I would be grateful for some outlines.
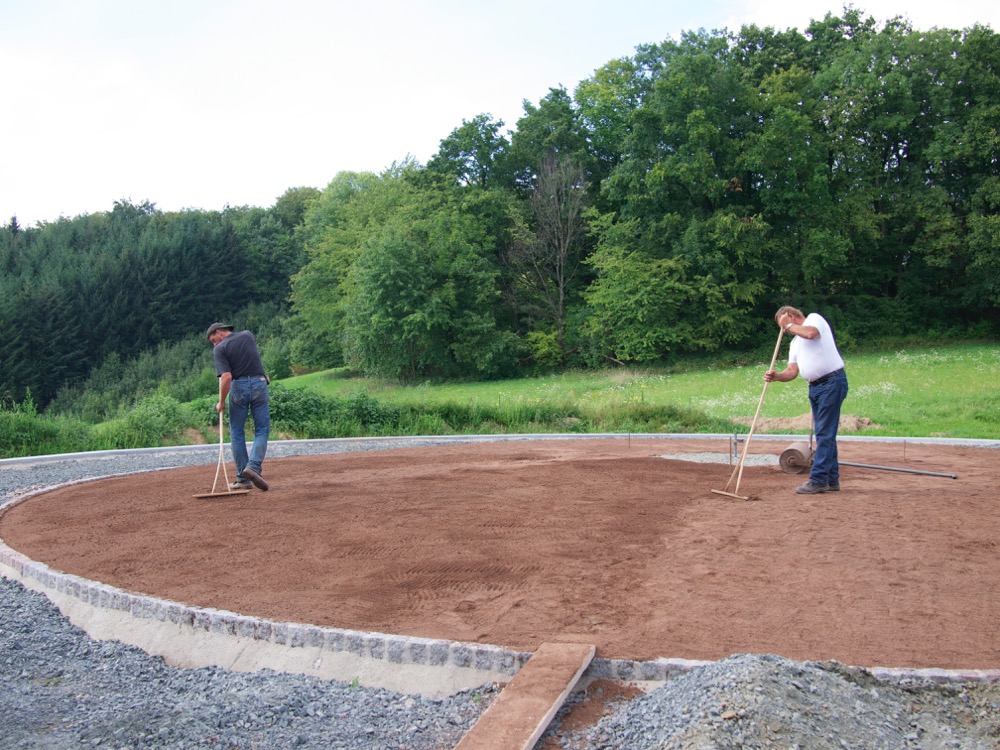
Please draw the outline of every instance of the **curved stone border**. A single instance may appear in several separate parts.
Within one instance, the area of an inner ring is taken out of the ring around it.
[[[70,621],[98,640],[117,640],[138,647],[176,667],[218,666],[235,671],[256,671],[262,669],[298,673],[435,697],[510,679],[532,655],[491,645],[323,627],[300,623],[271,621],[221,610],[196,607],[125,591],[99,582],[56,571],[15,551],[0,540],[0,573],[48,596]],[[276,441],[279,455],[295,455],[295,446],[325,444],[331,452],[397,448],[418,443],[426,445],[520,440],[623,438],[620,434],[582,435],[548,435],[460,436],[441,438],[332,439],[320,441]],[[581,685],[599,678],[653,684],[711,662],[667,658],[639,661],[595,658],[585,673]],[[1000,670],[959,670],[852,667],[884,680],[927,679],[943,681],[1000,680]],[[1000,441],[960,441],[905,439],[906,441],[997,448]],[[642,435],[628,438],[683,439],[729,439],[730,435]],[[0,513],[35,496],[56,489],[57,485],[17,496],[0,506]],[[29,458],[34,462],[95,456],[90,453]],[[108,478],[100,477],[59,485],[65,486]],[[768,436],[764,439],[789,440],[789,435]],[[172,448],[143,450],[177,451]]]

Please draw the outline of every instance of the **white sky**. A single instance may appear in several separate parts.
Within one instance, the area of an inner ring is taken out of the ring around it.
[[[0,224],[16,215],[22,226],[111,209],[116,200],[150,201],[163,210],[251,205],[269,207],[288,187],[325,187],[340,170],[378,172],[410,155],[424,164],[462,120],[487,112],[512,127],[523,113],[524,98],[536,104],[554,86],[570,90],[609,60],[632,55],[638,44],[676,39],[687,30],[739,29],[744,23],[803,29],[811,20],[842,12],[842,0],[719,0],[701,3],[684,0],[503,0],[99,0],[0,0],[0,69],[4,106],[0,115]],[[1000,31],[1000,4],[992,0],[870,0],[853,4],[880,22],[901,14],[918,29],[968,27],[978,22]]]

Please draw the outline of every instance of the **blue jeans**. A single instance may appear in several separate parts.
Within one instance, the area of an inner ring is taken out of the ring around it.
[[[231,446],[236,468],[236,481],[244,481],[243,470],[247,465],[262,474],[262,464],[266,453],[270,430],[269,395],[268,387],[264,377],[243,378],[232,381],[229,395]],[[249,413],[252,417],[254,424],[254,439],[249,456],[246,448],[245,425]]]
[[[811,404],[816,442],[816,449],[810,475],[810,482],[821,485],[832,484],[839,485],[839,469],[837,445],[836,441],[841,411],[841,405],[847,396],[849,388],[846,373],[841,372],[822,383],[809,386],[809,399]]]

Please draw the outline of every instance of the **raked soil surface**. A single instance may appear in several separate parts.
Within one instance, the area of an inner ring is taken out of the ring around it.
[[[842,492],[808,496],[793,494],[805,477],[748,462],[738,480],[745,501],[711,492],[735,488],[735,466],[662,457],[729,449],[722,440],[616,439],[467,444],[268,459],[263,472],[272,489],[218,499],[196,499],[212,488],[215,466],[186,467],[71,485],[28,499],[0,516],[0,538],[11,547],[60,571],[176,601],[282,621],[493,644],[526,652],[554,639],[594,643],[599,657],[717,659],[738,653],[777,654],[795,660],[831,660],[862,666],[1000,669],[1000,454],[994,449],[903,443],[841,442],[841,461],[950,473],[957,479],[852,467],[842,468]],[[779,454],[786,444],[765,440],[751,446],[749,454]]]

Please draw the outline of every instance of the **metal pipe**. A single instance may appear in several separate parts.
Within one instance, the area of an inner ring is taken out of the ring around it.
[[[947,478],[957,479],[957,474],[934,472],[914,469],[900,468],[839,461],[839,466],[847,466],[880,470],[917,474]]]

